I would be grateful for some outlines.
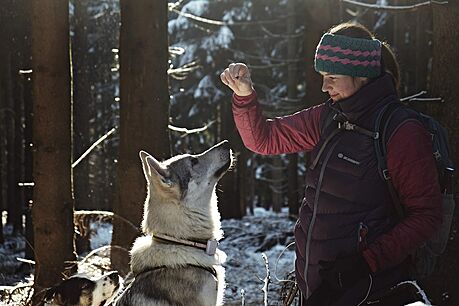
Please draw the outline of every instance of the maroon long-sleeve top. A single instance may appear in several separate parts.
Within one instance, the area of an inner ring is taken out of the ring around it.
[[[388,232],[380,236],[363,251],[363,256],[374,273],[396,265],[402,261],[425,241],[433,235],[441,223],[441,195],[437,177],[436,165],[432,153],[432,147],[430,135],[420,123],[415,121],[408,121],[399,127],[388,141],[387,146],[387,165],[394,186],[405,209],[406,217]],[[321,104],[304,110],[289,116],[271,119],[267,119],[263,116],[255,91],[250,96],[242,97],[233,94],[233,112],[236,125],[246,147],[256,153],[269,155],[305,151],[311,151],[318,142],[320,137],[320,117],[325,105]]]

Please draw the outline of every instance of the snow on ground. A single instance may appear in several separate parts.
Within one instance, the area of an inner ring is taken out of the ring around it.
[[[271,284],[269,285],[268,296],[269,305],[283,305],[280,301],[280,288],[283,284],[277,279],[285,279],[288,273],[294,270],[294,245],[287,249],[287,245],[293,241],[293,230],[294,222],[289,220],[286,211],[278,214],[260,208],[256,208],[253,216],[247,216],[240,220],[223,220],[222,225],[226,238],[221,242],[220,247],[228,256],[225,266],[227,288],[225,293],[226,305],[241,305],[241,289],[245,291],[245,305],[263,305],[263,280],[266,275],[265,264],[262,257],[262,251],[266,254],[269,264]]]
[[[219,248],[227,254],[227,260],[225,264],[226,272],[226,280],[225,305],[241,305],[241,290],[245,292],[244,305],[263,305],[264,294],[262,290],[266,273],[265,263],[261,253],[265,253],[268,260],[270,276],[270,282],[268,288],[268,305],[282,305],[280,298],[280,290],[283,283],[279,280],[286,278],[286,275],[294,269],[294,246],[285,247],[293,242],[293,233],[294,221],[290,220],[286,211],[276,213],[260,208],[256,208],[253,215],[249,215],[239,220],[231,219],[222,221],[222,227],[225,233],[225,237],[221,242]],[[31,276],[23,266],[29,266],[16,260],[24,257],[25,242],[22,237],[13,236],[11,228],[7,225],[4,229],[6,242],[0,245],[0,291],[5,288],[1,286],[12,286],[18,284],[30,283]],[[86,260],[79,265],[79,272],[95,276],[100,274],[104,270],[110,267],[108,250]],[[91,249],[96,249],[109,244],[111,240],[112,228],[111,224],[97,221],[91,224]],[[84,257],[80,256],[80,260]]]

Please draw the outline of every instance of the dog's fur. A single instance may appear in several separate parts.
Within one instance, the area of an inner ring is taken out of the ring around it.
[[[117,272],[114,271],[95,279],[91,279],[84,276],[73,276],[63,281],[59,284],[48,289],[45,294],[45,306],[100,306],[107,305],[113,301],[117,294],[118,290],[121,286],[121,280]]]
[[[162,241],[153,237],[154,234],[162,234],[185,240],[194,241],[220,240],[223,235],[220,225],[220,215],[218,211],[215,189],[217,182],[231,165],[231,152],[227,140],[198,155],[179,155],[161,163],[143,150],[139,153],[147,183],[147,196],[145,201],[142,228],[144,235],[136,239],[131,251],[131,270],[136,277],[116,302],[115,306],[170,305],[205,306],[222,305],[224,289],[224,268],[220,265],[226,260],[226,254],[218,249],[214,255],[208,255],[204,249]]]

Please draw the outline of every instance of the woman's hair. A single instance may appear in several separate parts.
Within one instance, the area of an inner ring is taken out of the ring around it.
[[[366,27],[359,23],[355,22],[345,22],[337,25],[331,28],[327,33],[346,36],[354,38],[375,39],[375,37]],[[398,91],[400,84],[400,69],[394,53],[389,44],[385,42],[382,42],[382,51],[381,68],[382,70],[391,74],[394,80],[395,85]]]

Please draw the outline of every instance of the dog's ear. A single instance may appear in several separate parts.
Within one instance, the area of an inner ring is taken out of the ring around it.
[[[153,179],[158,178],[164,184],[171,185],[170,173],[168,169],[164,167],[161,163],[148,153],[144,151],[140,151],[139,156],[141,160],[144,173],[146,178],[149,183],[151,183]]]

